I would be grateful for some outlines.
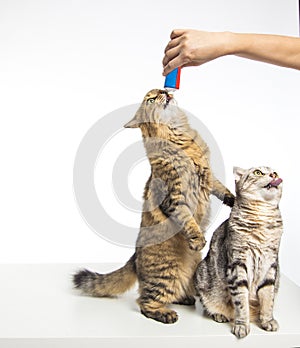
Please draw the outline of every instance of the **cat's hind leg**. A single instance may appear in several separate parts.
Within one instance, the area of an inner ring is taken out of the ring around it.
[[[181,302],[180,300],[183,298],[179,279],[170,274],[168,275],[163,275],[161,274],[154,278],[153,275],[147,279],[143,279],[139,284],[139,290],[140,296],[137,301],[140,307],[141,313],[147,317],[158,321],[167,324],[176,322],[178,320],[178,316],[176,312],[167,306],[175,302]],[[188,299],[191,301],[191,298]]]
[[[215,306],[208,308],[204,306],[204,315],[205,315],[210,318],[219,323],[225,323],[230,321],[230,317],[232,316],[230,307],[227,307],[223,304],[219,306],[216,304],[213,305]]]
[[[233,309],[227,295],[225,291],[220,292],[220,294],[214,293],[212,294],[200,292],[200,302],[202,303],[204,310],[204,315],[210,318],[219,323],[225,323],[230,321],[233,317]]]
[[[168,304],[176,301],[173,290],[169,289],[165,284],[161,283],[157,283],[150,287],[145,284],[142,285],[140,292],[140,296],[137,302],[140,307],[141,313],[147,317],[166,324],[174,323],[178,320],[178,316],[176,311],[172,310],[167,307]]]

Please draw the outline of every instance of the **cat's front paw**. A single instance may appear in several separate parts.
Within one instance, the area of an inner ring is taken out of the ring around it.
[[[278,322],[274,319],[273,319],[267,322],[263,323],[261,323],[262,330],[263,329],[267,331],[277,331],[279,328]]]
[[[195,251],[199,251],[203,249],[206,243],[206,241],[203,235],[198,235],[200,236],[190,238],[188,242],[189,246],[190,249]]]
[[[235,196],[233,194],[229,193],[224,195],[223,203],[228,206],[231,207],[233,207],[235,199]]]
[[[243,338],[247,336],[249,334],[250,330],[250,325],[246,323],[237,323],[239,324],[234,324],[234,325],[231,332],[238,338]]]

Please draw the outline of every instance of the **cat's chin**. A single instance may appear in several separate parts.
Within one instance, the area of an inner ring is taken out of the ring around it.
[[[271,202],[269,203],[273,202],[274,204],[278,204],[279,199],[280,201],[281,194],[281,190],[278,190],[280,189],[276,187],[272,187],[270,188],[263,188],[263,192],[261,192],[262,198],[263,196],[264,201]]]

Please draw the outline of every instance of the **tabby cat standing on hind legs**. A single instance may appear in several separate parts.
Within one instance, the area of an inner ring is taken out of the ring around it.
[[[279,204],[282,192],[282,180],[275,171],[267,167],[260,167],[247,170],[238,168],[234,169],[236,181],[236,199],[229,218],[214,232],[208,253],[204,260],[200,262],[194,277],[196,289],[206,312],[217,322],[225,322],[233,319],[232,331],[238,338],[245,337],[249,332],[250,328],[249,324],[251,318],[257,320],[262,328],[268,331],[276,331],[279,326],[273,316],[273,307],[275,294],[278,290],[279,280],[279,271],[278,256],[280,241],[283,230]]]
[[[129,289],[138,279],[139,285],[139,295],[138,303],[142,312],[145,316],[164,323],[174,323],[177,319],[177,313],[166,306],[171,303],[194,304],[194,296],[193,275],[201,257],[200,251],[205,245],[204,232],[208,221],[209,203],[209,196],[211,192],[225,203],[232,206],[235,197],[212,175],[209,159],[209,149],[196,131],[190,128],[186,115],[182,110],[178,108],[172,95],[165,90],[154,89],[147,93],[135,116],[125,127],[141,129],[145,148],[151,167],[151,174],[146,184],[144,192],[144,202],[140,230],[136,244],[136,251],[123,268],[108,274],[99,274],[84,270],[78,272],[73,279],[75,286],[85,293],[93,296],[104,297],[114,296],[122,293]]]

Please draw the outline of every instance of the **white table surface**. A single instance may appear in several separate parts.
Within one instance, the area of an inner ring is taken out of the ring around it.
[[[145,348],[157,346],[172,347],[218,347],[227,348],[238,347],[247,348],[260,347],[285,348],[300,347],[300,288],[282,274],[280,290],[276,299],[275,316],[279,323],[281,329],[275,333],[266,332],[259,328],[255,324],[251,324],[251,332],[246,338],[239,340],[230,333],[230,323],[220,324],[202,316],[202,308],[198,301],[196,307],[173,305],[179,315],[179,320],[174,324],[166,325],[144,317],[140,314],[139,309],[135,301],[137,294],[136,288],[116,299],[102,299],[83,296],[76,291],[72,289],[71,274],[81,266],[86,266],[101,273],[117,269],[119,265],[106,264],[88,265],[64,264],[14,265],[2,265],[0,267],[0,348],[42,348],[47,347],[55,348],[59,347],[68,348],[120,347]]]

